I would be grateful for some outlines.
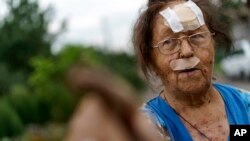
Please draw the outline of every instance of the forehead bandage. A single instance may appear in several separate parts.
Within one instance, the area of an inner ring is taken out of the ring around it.
[[[200,59],[196,57],[190,57],[192,58],[178,59],[174,60],[170,62],[170,66],[172,70],[176,71],[180,71],[188,69],[191,69],[198,65],[200,61]]]
[[[169,8],[169,7],[160,12],[160,14],[165,20],[165,25],[170,26],[170,27],[174,33],[181,32],[181,31],[194,30],[205,24],[204,18],[201,10],[195,3],[190,0],[189,1],[181,4],[176,5],[172,8]]]

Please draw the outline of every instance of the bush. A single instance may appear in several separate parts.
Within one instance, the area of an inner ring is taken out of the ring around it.
[[[10,94],[6,96],[10,105],[11,105],[16,112],[17,113],[24,124],[35,123],[39,121],[39,116],[43,116],[41,115],[39,115],[38,106],[38,98],[36,95],[32,95],[28,89],[28,88],[22,85],[15,85],[11,88],[10,93]]]
[[[6,99],[5,98],[0,100],[0,138],[5,137],[17,136],[18,135],[22,133],[24,128],[23,129],[23,124],[20,119],[18,115],[16,113],[11,107],[8,103]]]
[[[65,54],[70,57],[64,56],[60,57],[50,58],[37,57],[32,59],[31,63],[34,68],[34,72],[31,74],[28,82],[32,89],[33,93],[37,98],[39,117],[39,123],[44,123],[48,121],[64,122],[68,120],[72,113],[74,109],[76,102],[75,98],[67,91],[64,85],[64,73],[69,66],[77,60],[74,59],[75,55],[71,56],[69,54]]]

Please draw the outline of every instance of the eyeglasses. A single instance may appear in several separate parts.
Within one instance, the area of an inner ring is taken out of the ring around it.
[[[161,53],[166,55],[175,53],[179,51],[181,47],[181,45],[182,39],[187,38],[187,39],[189,43],[192,47],[204,47],[208,46],[211,41],[211,36],[215,35],[215,33],[211,33],[210,31],[204,31],[206,32],[201,32],[193,34],[188,36],[184,36],[177,38],[172,38],[168,37],[158,43],[157,45],[153,46],[153,48],[158,48]]]

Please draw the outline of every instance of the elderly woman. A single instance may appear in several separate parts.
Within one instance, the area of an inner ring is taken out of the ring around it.
[[[229,135],[230,125],[250,124],[249,111],[249,104],[250,99],[246,91],[226,85],[212,82],[213,68],[215,52],[216,39],[225,39],[225,43],[229,43],[226,36],[221,32],[218,24],[214,19],[212,12],[216,9],[212,9],[207,0],[186,1],[184,0],[155,0],[155,2],[149,2],[147,8],[141,14],[135,26],[133,39],[138,60],[143,71],[147,78],[152,81],[152,77],[160,78],[163,86],[162,90],[158,96],[148,101],[145,105],[145,109],[152,117],[161,128],[161,133],[172,140],[179,141],[224,141],[229,140]]]

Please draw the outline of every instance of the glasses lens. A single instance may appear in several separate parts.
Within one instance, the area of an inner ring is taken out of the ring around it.
[[[188,37],[188,40],[191,46],[196,47],[207,47],[210,42],[211,42],[211,38],[212,34],[208,31],[207,32],[203,32],[194,34],[189,36],[185,36],[178,38],[168,38],[162,41],[156,46],[154,47],[158,47],[161,53],[166,54],[172,54],[178,51],[181,47],[181,45],[180,44],[182,39]]]
[[[178,41],[179,43],[178,39],[171,38],[167,38],[169,39],[164,40],[160,46],[159,47],[160,51],[164,54],[170,54],[175,52],[178,51]]]
[[[192,45],[200,47],[205,46],[207,46],[211,40],[211,36],[210,32],[202,32],[204,33],[199,33],[189,36],[189,40]]]

